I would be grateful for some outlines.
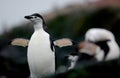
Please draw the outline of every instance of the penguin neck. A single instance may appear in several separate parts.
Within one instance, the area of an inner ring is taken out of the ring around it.
[[[34,31],[43,30],[45,30],[43,28],[43,24],[41,23],[35,23],[34,26]]]

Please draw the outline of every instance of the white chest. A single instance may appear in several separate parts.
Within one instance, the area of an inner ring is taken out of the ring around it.
[[[45,32],[41,31],[37,31],[35,32],[34,32],[30,40],[28,47],[28,51],[31,52],[31,51],[35,53],[37,52],[41,54],[41,53],[45,53],[41,51],[45,51],[46,53],[46,49],[44,48],[50,49],[50,44],[49,35]],[[41,52],[38,52],[39,51]]]
[[[48,35],[45,31],[41,30],[38,30],[40,31],[35,31],[32,36],[29,43],[28,48],[28,61],[30,69],[31,74],[39,77],[42,76],[43,76],[50,73],[54,73],[55,71],[55,63],[54,65],[55,61],[54,56],[54,51],[53,53],[50,47],[50,46],[49,33]]]

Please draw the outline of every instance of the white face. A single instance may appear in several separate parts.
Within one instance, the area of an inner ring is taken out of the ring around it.
[[[43,23],[43,19],[38,16],[34,15],[28,15],[30,16],[25,16],[25,18],[31,21],[36,24],[39,23]]]

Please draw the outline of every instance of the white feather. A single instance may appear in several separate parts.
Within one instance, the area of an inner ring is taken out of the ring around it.
[[[88,30],[85,35],[85,40],[88,41],[89,40],[95,42],[109,39],[110,40],[115,40],[114,35],[112,34],[113,33],[105,29],[99,28],[92,28]]]
[[[39,30],[35,31],[30,40],[28,47],[28,61],[30,69],[31,75],[32,78],[37,78],[49,75],[54,73],[55,71],[55,62],[54,51],[53,53],[50,47],[49,35],[42,29]]]
[[[115,38],[113,34],[113,33],[105,29],[99,28],[92,28],[88,30],[85,35],[85,39],[86,41],[90,41],[95,42],[105,40],[111,40],[107,42],[108,46],[109,46],[110,50],[108,54],[109,55],[107,55],[105,60],[110,60],[114,59],[119,58],[120,54],[120,50],[118,45],[116,41],[115,42]],[[95,57],[99,57],[100,60],[100,57],[103,57],[103,53],[101,52],[102,53],[98,53],[100,54]]]

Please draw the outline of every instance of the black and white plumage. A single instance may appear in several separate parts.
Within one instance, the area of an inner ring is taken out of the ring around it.
[[[100,61],[105,60],[110,60],[114,59],[119,58],[120,54],[120,50],[118,45],[116,41],[115,42],[115,38],[113,34],[113,33],[105,29],[99,28],[92,28],[88,30],[85,35],[85,40],[93,43],[99,46],[103,51],[103,58],[101,58],[102,56],[101,55],[97,55],[97,57]]]
[[[73,40],[72,40],[68,38],[60,38],[62,39],[58,39],[53,42],[54,46],[56,46],[56,48],[60,48],[59,49],[58,53],[56,50],[56,54],[59,55],[56,57],[60,60],[58,61],[61,62],[61,66],[60,64],[57,68],[57,72],[56,70],[57,73],[62,73],[72,68],[73,66],[74,68],[74,63],[73,62],[69,62],[69,61],[74,60],[76,59],[72,59],[74,58],[68,56],[70,53],[74,51],[73,45],[74,47],[75,43]],[[77,57],[76,56],[76,58],[77,58]]]
[[[77,43],[76,48],[76,52],[78,53],[74,53],[74,52],[71,54],[67,56],[67,59],[70,61],[71,65],[67,68],[69,69],[73,69],[76,65],[78,61],[79,63],[85,61],[85,62],[96,61],[104,61],[116,59],[120,57],[120,52],[119,47],[116,41],[115,42],[115,38],[113,34],[113,33],[105,29],[99,28],[92,28],[88,30],[85,35],[85,41],[83,41],[79,43]]]
[[[75,65],[75,64],[78,60],[80,62],[85,60],[86,62],[89,61],[104,61],[116,59],[120,57],[120,50],[118,45],[116,41],[115,42],[115,38],[113,34],[113,33],[105,29],[99,28],[92,28],[88,30],[85,35],[85,41],[78,43],[76,47],[76,51],[79,52],[75,55],[70,55],[71,59],[68,60],[72,61],[70,62],[74,64],[74,66],[71,66],[72,69]],[[76,57],[77,55],[77,59]]]
[[[70,65],[68,68],[68,70],[73,69],[76,65],[80,63],[80,66],[84,65],[84,63],[87,63],[95,61],[99,61],[96,57],[96,55],[100,54],[101,55],[102,54],[103,56],[103,52],[100,48],[100,47],[93,43],[87,41],[83,41],[79,42],[76,46],[76,52],[74,52],[67,56],[68,61],[69,59]]]
[[[30,69],[31,78],[42,78],[42,77],[50,75],[55,73],[55,56],[53,51],[52,50],[51,46],[50,37],[47,31],[43,17],[40,14],[36,13],[31,15],[25,16],[25,18],[31,21],[34,25],[34,32],[31,37],[28,45],[28,55],[27,53],[29,67]]]

